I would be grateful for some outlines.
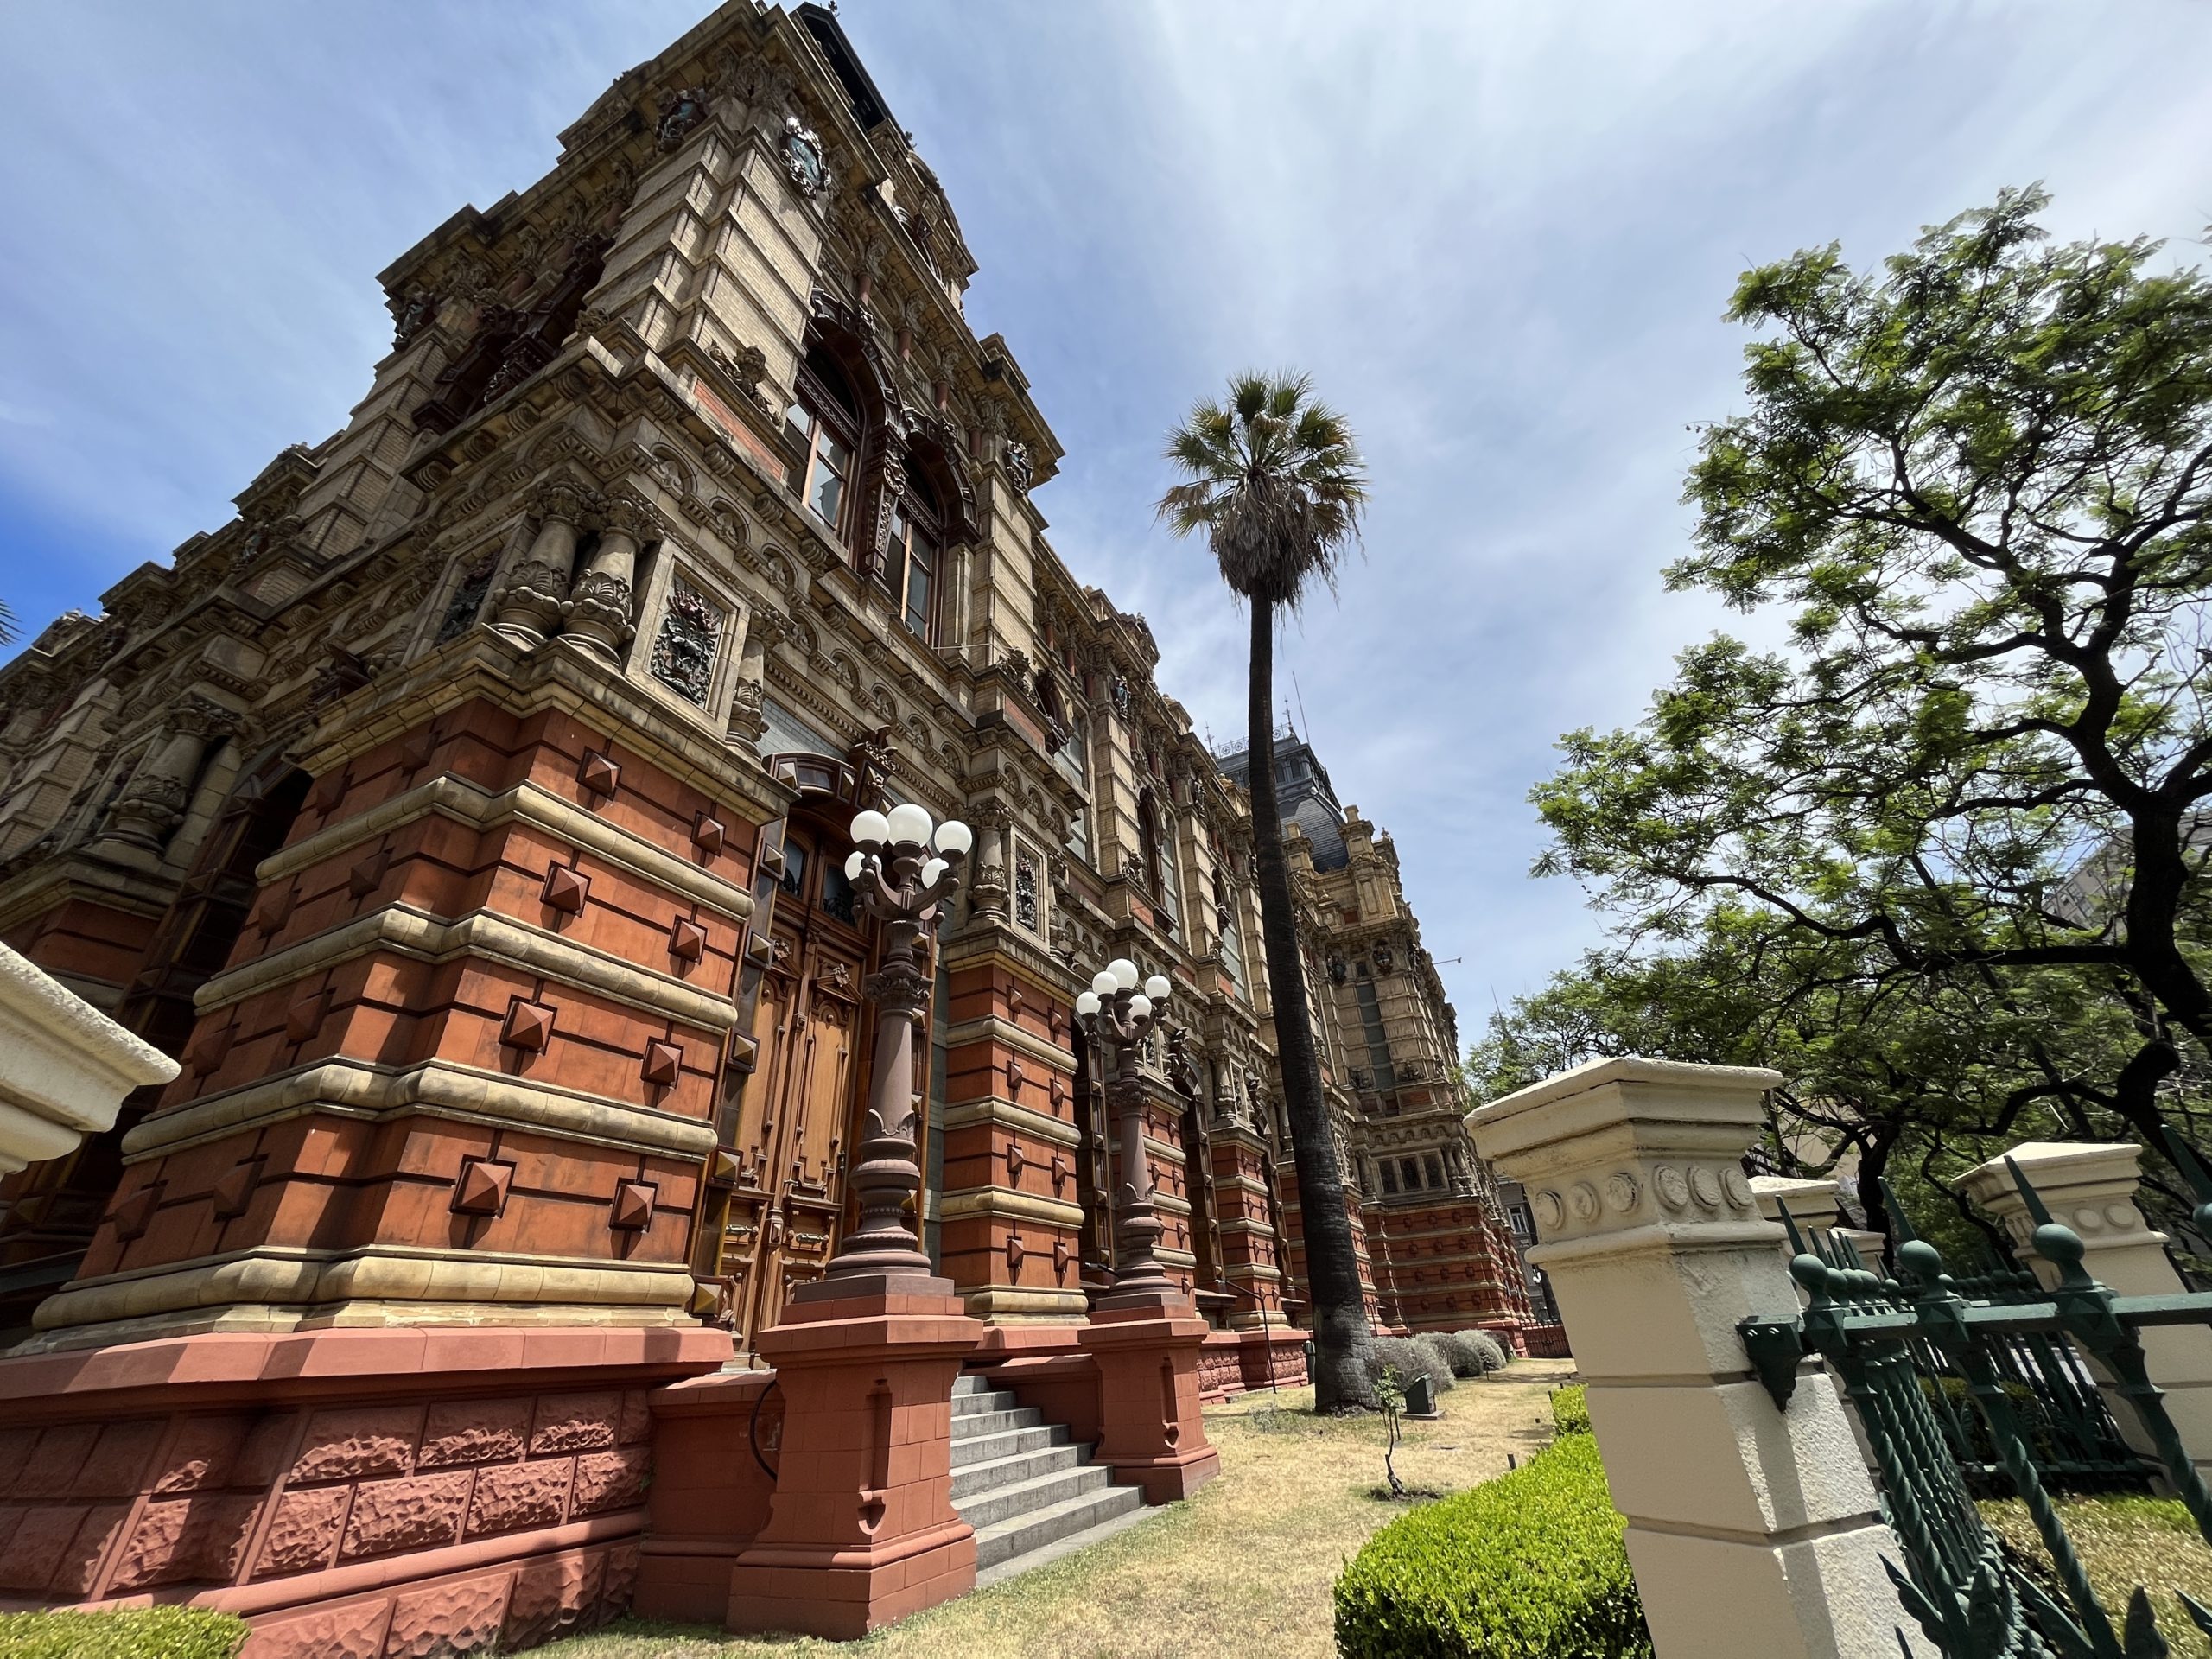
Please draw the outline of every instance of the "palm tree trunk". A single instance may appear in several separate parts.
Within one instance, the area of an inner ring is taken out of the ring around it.
[[[1363,1304],[1343,1180],[1326,1108],[1299,944],[1273,766],[1272,667],[1275,606],[1254,598],[1249,680],[1249,776],[1257,883],[1274,1030],[1296,1171],[1316,1353],[1313,1379],[1318,1412],[1376,1404],[1363,1362],[1372,1338]]]

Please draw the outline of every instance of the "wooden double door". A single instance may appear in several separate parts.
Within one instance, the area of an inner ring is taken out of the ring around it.
[[[849,848],[828,829],[794,820],[783,832],[783,866],[767,926],[752,1033],[757,1045],[755,1068],[745,1080],[722,1135],[736,1168],[719,1242],[718,1275],[728,1287],[728,1313],[742,1349],[777,1323],[793,1288],[819,1276],[838,1243],[845,1217],[845,1174],[853,1154],[873,1035],[860,987],[870,963],[871,942],[862,931],[841,865]]]

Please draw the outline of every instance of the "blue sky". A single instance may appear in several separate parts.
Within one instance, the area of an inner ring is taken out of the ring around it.
[[[1543,838],[1524,798],[1567,728],[1633,721],[1678,649],[1729,620],[1703,598],[1663,594],[1658,572],[1683,546],[1690,424],[1736,409],[1742,335],[1719,315],[1745,266],[1837,238],[1854,261],[1873,260],[2006,184],[2046,181],[2062,234],[2163,235],[2189,260],[2212,213],[2212,7],[2186,0],[1701,3],[1289,3],[1285,0],[846,0],[840,16],[889,103],[945,184],[981,268],[969,302],[976,332],[1004,331],[1070,454],[1038,500],[1070,565],[1148,617],[1164,649],[1160,681],[1220,738],[1242,731],[1243,635],[1199,549],[1171,543],[1152,524],[1160,435],[1192,400],[1244,365],[1301,366],[1356,423],[1374,474],[1366,556],[1302,620],[1277,660],[1342,793],[1395,835],[1424,928],[1471,1035],[1491,1002],[1533,988],[1599,934],[1574,888],[1525,876]],[[556,135],[619,71],[654,54],[705,14],[697,0],[73,2],[0,9],[0,59],[17,64],[0,123],[0,590],[31,629],[231,513],[229,500],[282,446],[340,426],[391,334],[373,274],[467,200],[485,207],[550,166]]]

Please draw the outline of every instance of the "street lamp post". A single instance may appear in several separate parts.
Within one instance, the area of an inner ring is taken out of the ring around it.
[[[1157,1245],[1165,1230],[1155,1207],[1151,1162],[1144,1141],[1144,1094],[1138,1071],[1138,1055],[1145,1038],[1164,1018],[1172,983],[1163,976],[1154,975],[1139,988],[1140,973],[1134,963],[1122,957],[1094,977],[1091,988],[1077,996],[1074,1009],[1087,1034],[1112,1054],[1106,1093],[1109,1105],[1118,1120],[1123,1166],[1116,1202],[1115,1289],[1106,1306],[1128,1299],[1177,1298],[1180,1294],[1157,1257]]]
[[[810,1301],[853,1294],[857,1278],[931,1278],[932,1268],[904,1212],[922,1185],[915,1142],[914,1042],[917,1022],[930,1001],[929,942],[944,906],[957,891],[973,836],[965,824],[953,820],[934,828],[925,809],[905,803],[887,814],[865,810],[854,818],[850,832],[857,848],[843,867],[861,909],[882,925],[881,966],[861,987],[877,1008],[877,1024],[870,1093],[853,1182],[858,1198],[860,1219],[818,1281],[795,1294]]]

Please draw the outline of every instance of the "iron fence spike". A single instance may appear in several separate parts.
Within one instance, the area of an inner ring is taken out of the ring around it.
[[[1806,1244],[1785,1202],[1777,1198],[1777,1208],[1790,1243],[1793,1255],[1808,1253]]]
[[[2031,1217],[2038,1226],[2052,1224],[2054,1217],[2034,1187],[2012,1156],[2006,1154],[2005,1163]]]
[[[1899,1243],[1915,1241],[1918,1236],[1912,1226],[1909,1217],[1900,1204],[1886,1176],[1878,1178],[1878,1183],[1882,1192],[1885,1207],[1891,1218],[1894,1236]]]

